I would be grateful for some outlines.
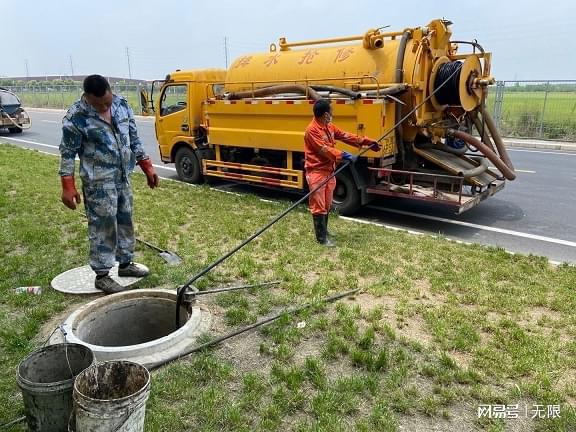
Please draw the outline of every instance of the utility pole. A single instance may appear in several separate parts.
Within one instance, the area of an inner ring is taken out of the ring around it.
[[[129,78],[132,79],[131,68],[130,56],[129,49],[130,48],[126,47],[126,53],[128,66]]]
[[[71,72],[71,77],[74,77],[74,71],[72,55],[69,55],[70,64]]]
[[[224,40],[224,48],[225,60],[225,64],[226,70],[228,67],[228,47],[227,38],[225,35]]]
[[[29,78],[29,68],[28,59],[25,59],[26,75],[27,78]]]

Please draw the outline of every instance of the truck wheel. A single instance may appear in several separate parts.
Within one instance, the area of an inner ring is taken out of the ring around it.
[[[10,127],[12,128],[8,128],[9,133],[14,134],[22,133],[23,129],[16,127]]]
[[[348,171],[344,170],[336,175],[336,187],[333,196],[333,208],[339,213],[343,215],[351,215],[358,211],[361,206],[361,201],[360,192],[352,176]]]
[[[199,183],[202,178],[202,173],[199,161],[194,151],[188,147],[182,147],[176,152],[175,163],[178,176],[182,181],[190,183]]]

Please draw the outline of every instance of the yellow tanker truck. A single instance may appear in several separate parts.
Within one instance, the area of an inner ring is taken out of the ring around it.
[[[155,126],[162,162],[174,164],[181,180],[194,183],[217,178],[281,188],[305,190],[303,134],[312,116],[312,103],[319,98],[331,99],[335,124],[345,130],[381,140],[381,150],[367,152],[353,165],[339,173],[334,197],[335,207],[343,214],[350,214],[379,196],[431,201],[463,212],[502,189],[506,181],[515,179],[514,169],[493,121],[485,107],[487,87],[495,81],[490,74],[491,55],[475,42],[451,41],[450,21],[437,19],[424,26],[393,32],[371,29],[362,35],[291,43],[282,38],[265,53],[243,55],[235,60],[227,70],[178,70],[168,75],[162,84],[155,111]],[[354,153],[356,149],[339,142],[339,148]]]

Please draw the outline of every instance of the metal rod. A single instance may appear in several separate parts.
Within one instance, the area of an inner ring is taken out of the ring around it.
[[[271,282],[268,282],[249,285],[240,286],[232,287],[228,287],[209,290],[197,291],[190,294],[194,296],[198,295],[211,294],[215,293],[231,291],[243,289],[247,289],[257,287],[274,285],[279,283],[282,281],[275,281]]]
[[[292,314],[311,306],[315,303],[308,303],[296,306],[285,309],[279,313],[270,317],[260,320],[255,323],[219,337],[215,339],[195,347],[183,353],[172,356],[158,364],[151,367],[150,369],[154,369],[193,353],[220,343],[226,340],[255,328],[276,320],[277,319],[286,314]],[[323,303],[329,303],[354,294],[360,290],[360,288],[348,291],[324,298],[319,302]]]
[[[176,318],[175,322],[176,329],[180,329],[180,307],[182,304],[185,291],[198,279],[206,274],[260,235],[273,225],[284,217],[309,197],[313,193],[321,188],[350,164],[350,161],[346,161],[329,176],[325,179],[315,188],[311,190],[287,209],[234,248],[195,275],[177,291],[176,312]],[[392,132],[422,106],[430,100],[434,94],[442,88],[460,69],[455,69],[440,85],[409,112],[394,125],[389,129],[376,141],[380,142]],[[357,154],[358,158],[371,149],[369,146]]]
[[[26,418],[26,416],[22,416],[22,417],[17,418],[7,423],[0,425],[0,429],[6,429],[11,426],[19,423],[25,420]]]

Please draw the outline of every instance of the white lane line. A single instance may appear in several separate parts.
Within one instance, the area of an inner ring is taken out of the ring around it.
[[[216,191],[232,195],[237,196],[241,196],[243,195],[235,192],[233,192],[224,190],[216,188],[211,187],[210,190]]]
[[[514,171],[517,173],[527,173],[534,174],[537,172],[530,170],[515,169]],[[488,168],[492,170],[497,170],[497,168],[493,166],[489,166]]]
[[[378,226],[396,231],[400,231],[415,235],[424,235],[425,233],[417,231],[407,229],[402,227],[394,226],[386,224],[373,221],[364,220],[364,219],[353,218],[345,216],[340,215],[339,218],[348,221],[356,222],[361,224],[365,224]],[[435,237],[434,235],[431,236]]]
[[[547,154],[558,155],[563,155],[576,156],[576,152],[570,153],[565,152],[549,151],[528,150],[514,149],[508,149],[508,151],[522,152],[533,153]]]
[[[52,123],[57,124],[61,122],[53,120],[46,120],[44,119],[40,121],[43,121],[41,122]]]
[[[59,146],[46,144],[33,141],[14,138],[8,137],[2,137],[0,139],[4,139],[12,140],[25,143],[41,146],[57,149],[59,149]],[[171,167],[154,164],[152,165],[155,167],[161,169],[173,171],[175,172],[176,170],[175,168]]]
[[[175,172],[177,170],[173,167],[165,166],[163,165],[153,164],[153,168],[154,167],[161,169],[173,171]]]
[[[58,149],[59,147],[60,146],[46,144],[28,140],[14,138],[8,137],[1,137],[0,139],[4,139],[11,140],[18,142],[21,142],[36,145],[41,146]]]
[[[461,221],[448,219],[439,217],[415,213],[412,212],[386,208],[377,206],[366,206],[369,208],[387,212],[429,220],[446,223],[487,231],[495,232],[508,235],[535,240],[571,247],[576,247],[576,242],[560,239],[527,233],[500,228],[482,225]]]

